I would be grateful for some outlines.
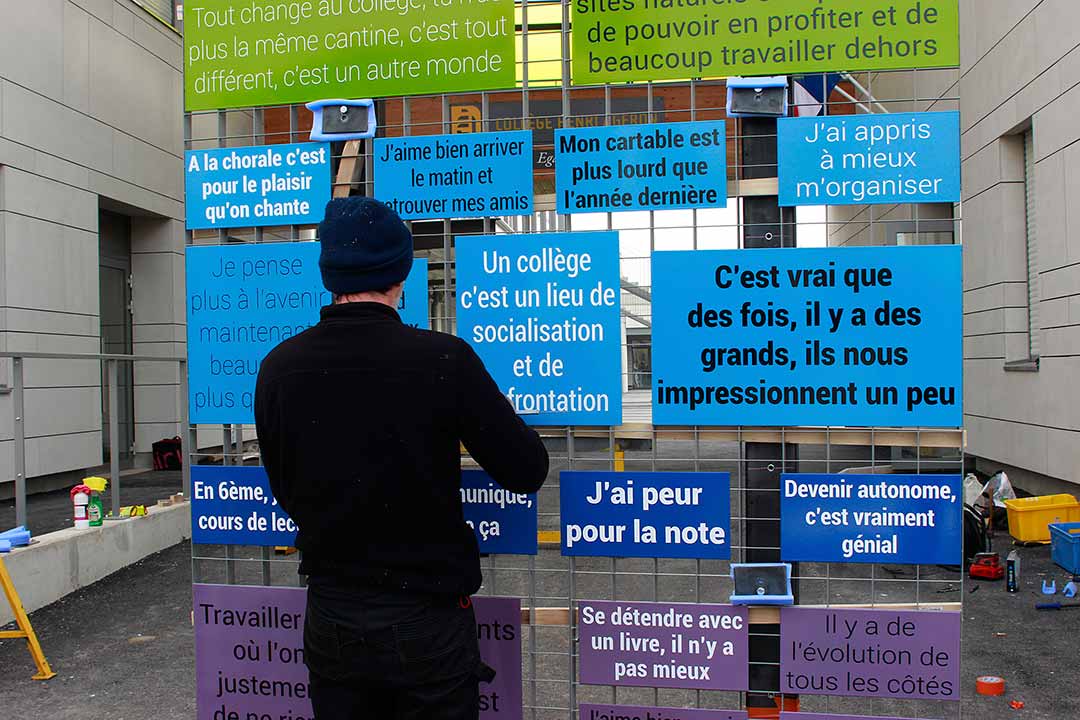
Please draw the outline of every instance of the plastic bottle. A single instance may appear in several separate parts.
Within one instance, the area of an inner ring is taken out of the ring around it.
[[[1010,551],[1006,563],[1006,584],[1007,592],[1012,593],[1017,593],[1019,589],[1020,557],[1015,549]]]
[[[102,527],[104,519],[104,513],[103,504],[100,493],[96,492],[92,492],[90,496],[88,507],[89,527]]]
[[[79,485],[71,489],[70,494],[73,504],[74,527],[77,529],[85,529],[89,528],[89,513],[88,508],[92,492],[90,488],[84,485]]]

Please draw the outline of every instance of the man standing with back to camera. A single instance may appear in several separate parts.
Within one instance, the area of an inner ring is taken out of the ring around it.
[[[474,720],[478,717],[479,679],[491,680],[492,671],[480,661],[476,623],[469,598],[482,584],[475,533],[464,523],[460,493],[460,443],[503,488],[522,493],[538,491],[547,476],[548,455],[538,435],[522,422],[467,342],[453,336],[406,327],[396,311],[413,258],[412,234],[393,210],[372,198],[332,199],[320,228],[322,281],[333,297],[317,325],[277,346],[262,362],[255,395],[255,416],[262,456],[275,498],[298,526],[297,547],[303,552],[300,573],[309,577],[304,647],[316,720]]]

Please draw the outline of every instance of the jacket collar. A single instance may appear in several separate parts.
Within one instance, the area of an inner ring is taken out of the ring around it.
[[[321,322],[345,320],[363,320],[372,321],[389,320],[400,323],[400,317],[395,309],[384,304],[373,302],[357,302],[323,306],[320,311]]]

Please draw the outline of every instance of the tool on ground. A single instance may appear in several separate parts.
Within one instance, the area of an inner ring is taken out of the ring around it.
[[[1055,602],[1053,603],[1042,603],[1036,604],[1036,610],[1061,610],[1076,609],[1080,608],[1080,603],[1065,603]]]
[[[1003,678],[995,676],[983,676],[977,678],[976,683],[977,694],[988,696],[1000,696],[1005,694],[1005,682]]]
[[[19,598],[5,564],[0,557],[0,587],[3,591],[14,616],[18,630],[0,630],[0,639],[25,639],[32,657],[38,670],[37,674],[33,676],[34,680],[48,680],[55,677],[56,673],[52,671],[45,657],[35,632]]]
[[[969,577],[974,578],[992,580],[996,581],[1002,579],[1005,575],[1005,569],[1002,565],[1001,560],[997,553],[980,553],[975,556],[969,569]]]
[[[1020,558],[1016,550],[1011,550],[1006,561],[1006,588],[1008,593],[1017,593],[1019,588],[1020,562]]]
[[[1056,581],[1052,579],[1048,580],[1044,579],[1042,583],[1042,593],[1045,595],[1055,595],[1057,592]]]

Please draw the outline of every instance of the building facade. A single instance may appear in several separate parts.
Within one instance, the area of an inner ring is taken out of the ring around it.
[[[0,352],[183,354],[184,321],[183,268],[184,228],[183,220],[182,37],[171,25],[171,3],[124,0],[0,0]],[[25,365],[26,462],[32,488],[61,484],[102,463],[110,451],[107,432],[103,432],[102,369],[96,361],[26,360]],[[149,450],[152,441],[177,434],[177,366],[141,364],[120,369],[120,444],[116,450],[125,458]],[[0,497],[11,495],[14,470],[12,362],[0,359]]]
[[[985,472],[1007,469],[1014,484],[1037,493],[1075,489],[1080,480],[1080,278],[1080,141],[1080,57],[1075,28],[1080,19],[1080,5],[1069,0],[961,0],[962,62],[960,85],[964,189],[963,230],[965,249],[965,417],[969,452]]]

